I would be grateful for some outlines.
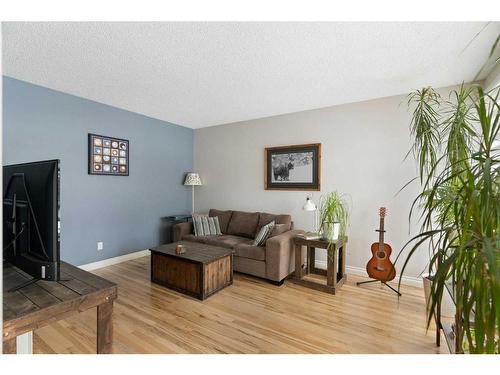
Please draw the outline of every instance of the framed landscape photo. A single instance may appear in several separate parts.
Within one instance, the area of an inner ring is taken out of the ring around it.
[[[265,190],[299,190],[320,191],[321,157],[321,143],[309,144],[275,147],[270,147],[265,149]]]
[[[88,173],[95,175],[122,176],[129,176],[129,140],[114,137],[104,136],[88,133]]]

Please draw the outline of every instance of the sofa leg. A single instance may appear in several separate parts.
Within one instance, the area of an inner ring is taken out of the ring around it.
[[[282,286],[284,284],[285,278],[280,281],[269,280],[270,283],[276,286]]]

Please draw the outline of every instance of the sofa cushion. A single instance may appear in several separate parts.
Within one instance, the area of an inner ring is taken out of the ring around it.
[[[266,256],[265,252],[265,248],[260,246],[256,246],[249,244],[243,243],[241,244],[237,244],[234,248],[235,252],[235,256],[252,259],[264,261]]]
[[[218,217],[221,232],[224,234],[227,233],[228,227],[228,225],[231,219],[233,212],[234,211],[228,210],[226,211],[214,209],[210,209],[209,212],[209,216],[212,217]]]
[[[271,237],[277,236],[288,231],[289,229],[288,225],[286,224],[275,224],[272,231],[271,232],[268,237],[269,238],[273,238]]]
[[[208,240],[215,238],[219,238],[222,236],[218,235],[216,235],[210,236],[212,235],[204,236],[200,236],[202,235],[197,236],[193,234],[191,234],[183,236],[182,240],[188,241],[201,243],[208,244]]]
[[[285,224],[287,229],[285,230],[290,230],[291,228],[291,216],[286,214],[281,214],[277,215],[263,212],[261,212],[259,216],[259,221],[257,227],[257,232],[265,225],[273,221],[277,224]]]
[[[250,244],[254,241],[243,237],[230,235],[224,235],[220,236],[207,236],[205,244],[227,248],[233,248],[239,244]]]
[[[227,233],[231,235],[241,236],[254,239],[259,219],[259,212],[251,212],[233,211],[229,224]]]
[[[182,240],[196,242],[201,242],[201,236],[198,236],[198,237],[193,234],[187,234],[189,235],[185,235],[181,238],[178,240]]]

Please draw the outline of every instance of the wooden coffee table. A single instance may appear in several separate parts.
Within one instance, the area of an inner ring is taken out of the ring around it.
[[[184,241],[163,245],[150,249],[151,253],[151,281],[187,295],[203,300],[222,289],[232,284],[233,280],[233,256],[234,250],[200,243]],[[177,244],[182,244],[187,252],[180,254],[176,254],[175,249]]]

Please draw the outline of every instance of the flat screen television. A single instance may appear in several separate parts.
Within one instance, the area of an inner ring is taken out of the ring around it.
[[[3,259],[19,268],[30,275],[36,280],[58,281],[60,277],[60,229],[59,206],[59,160],[50,160],[3,166]]]

